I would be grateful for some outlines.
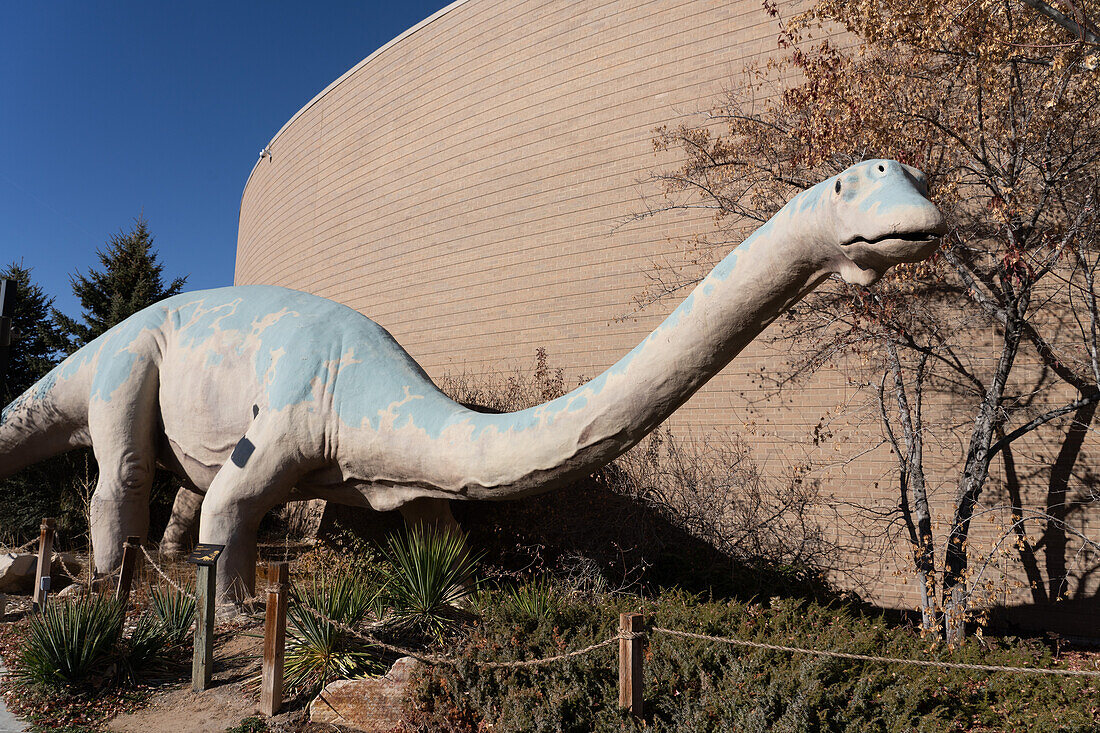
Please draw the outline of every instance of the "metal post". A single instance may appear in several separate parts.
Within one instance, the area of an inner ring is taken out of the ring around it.
[[[619,708],[628,710],[634,717],[641,717],[643,713],[643,670],[644,616],[639,613],[622,613],[620,619]]]
[[[263,666],[262,671],[260,710],[264,715],[273,716],[278,713],[282,703],[285,648],[286,614],[287,614],[289,567],[287,562],[278,562],[267,565],[267,583]]]
[[[56,520],[52,518],[43,518],[40,529],[40,539],[33,600],[33,606],[35,610],[40,612],[44,610],[49,590],[52,566],[52,553],[56,524]]]

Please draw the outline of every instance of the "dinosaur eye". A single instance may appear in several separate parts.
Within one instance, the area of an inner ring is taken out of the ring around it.
[[[885,170],[884,166],[881,164],[879,165],[878,166],[878,171],[880,172],[884,172]]]
[[[836,180],[835,187],[835,192],[839,194],[841,190],[842,186],[841,181],[839,178]]]

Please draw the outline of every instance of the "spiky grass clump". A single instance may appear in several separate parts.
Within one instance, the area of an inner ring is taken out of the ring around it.
[[[324,618],[355,629],[375,606],[382,590],[353,575],[331,576],[324,575],[314,578],[309,585],[294,588],[288,614],[288,635],[284,677],[289,690],[313,692],[331,680],[362,677],[380,671],[381,667],[370,654],[368,645]]]
[[[179,646],[184,644],[188,638],[195,619],[195,599],[171,588],[164,588],[153,586],[150,593],[151,610],[165,633],[168,640],[171,644]]]
[[[166,652],[171,643],[170,634],[159,618],[149,614],[141,614],[128,638],[121,645],[119,672],[126,681],[137,683],[143,676],[155,671],[164,669],[167,659]]]
[[[53,601],[47,605],[43,613],[31,620],[26,638],[18,658],[15,674],[21,681],[53,687],[79,684],[104,674],[114,659],[122,633],[124,614],[121,605],[113,599],[91,596],[67,602]]]
[[[536,621],[541,621],[549,619],[561,608],[562,600],[555,586],[549,577],[545,576],[518,586],[511,586],[505,590],[503,598],[506,609],[519,618]]]
[[[52,600],[42,614],[32,619],[15,664],[14,675],[19,682],[53,688],[74,687],[107,681],[138,682],[141,677],[151,671],[162,669],[167,660],[168,636],[157,618],[146,614],[140,615],[128,638],[123,635],[125,612],[120,602],[108,597],[93,595],[67,601]]]
[[[467,548],[465,535],[431,527],[413,526],[403,535],[389,537],[386,555],[390,568],[387,588],[395,623],[407,629],[439,639],[467,616],[457,605],[474,592],[473,576],[483,553],[473,553]]]

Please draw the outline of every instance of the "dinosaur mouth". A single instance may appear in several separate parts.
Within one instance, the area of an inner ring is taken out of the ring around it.
[[[917,244],[929,244],[936,240],[940,235],[934,232],[919,232],[915,233],[894,233],[882,236],[877,238],[869,239],[859,236],[854,237],[848,241],[841,243],[840,247],[848,247],[856,244],[873,245],[896,241],[907,242]]]

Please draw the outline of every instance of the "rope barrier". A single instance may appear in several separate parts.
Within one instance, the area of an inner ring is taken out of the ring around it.
[[[827,657],[886,663],[892,663],[951,669],[963,669],[979,671],[1007,672],[1069,676],[1100,677],[1100,671],[1049,669],[1045,668],[1004,666],[946,662],[885,657],[769,644],[681,631],[659,627],[653,627],[654,632],[692,639],[717,642],[746,647],[794,653],[801,653]]]
[[[15,554],[31,548],[39,543],[39,538],[35,538],[15,548],[5,548],[1,551],[6,554]]]
[[[61,567],[61,573],[75,583],[81,583],[81,580],[72,573],[64,558],[64,553],[57,553],[56,558],[60,561]]]
[[[141,548],[144,555],[148,562],[160,576],[170,584],[175,590],[191,600],[197,602],[196,597],[178,584],[171,578],[167,574],[152,557],[146,548],[142,544]]]
[[[1088,677],[1100,677],[1100,671],[1072,670],[944,662],[868,655],[772,644],[682,631],[654,626],[651,631],[678,637],[781,652],[806,654],[832,658],[893,664],[900,664],[947,669]],[[457,667],[461,664],[459,659],[412,650],[385,642],[372,635],[329,617],[304,603],[296,603],[293,608],[303,610],[321,622],[326,623],[367,643],[392,653],[410,657],[429,664]],[[644,638],[645,632],[621,631],[615,635],[583,648],[544,658],[503,662],[483,662],[475,665],[483,669],[504,669],[542,666],[584,655],[608,646],[617,641]],[[163,570],[143,545],[142,552],[155,571],[177,591],[194,601],[196,597],[180,586]],[[247,599],[252,602],[261,600],[262,596],[258,595]],[[279,591],[277,586],[265,588],[265,592]]]
[[[1072,670],[944,662],[868,655],[771,644],[681,631],[660,627],[653,627],[652,631],[679,637],[782,652],[807,654],[826,657],[871,662],[901,664],[948,669],[1087,677],[1100,677],[1100,671]],[[621,631],[616,635],[586,647],[550,657],[506,662],[484,662],[476,665],[484,669],[503,669],[541,666],[590,653],[622,639],[644,638],[646,633]],[[388,644],[332,619],[303,604],[297,604],[295,608],[302,608],[321,621],[326,622],[369,643],[403,656],[409,656],[428,663],[456,667],[460,664],[457,659],[417,652]]]
[[[350,626],[325,616],[318,611],[304,604],[299,603],[294,606],[306,611],[319,620],[333,625],[346,633],[350,633],[361,640],[391,652],[410,657],[429,664],[456,667],[460,666],[460,660],[453,658],[419,652],[389,644]],[[549,657],[535,659],[504,662],[484,662],[476,665],[484,669],[516,668],[541,666],[566,659],[584,655],[613,643],[622,638],[636,638],[644,635],[628,632],[621,633],[604,640],[580,649]]]
[[[584,648],[554,656],[538,659],[507,662],[494,662],[482,663],[477,666],[489,669],[529,667],[541,666],[573,657],[584,655],[596,650],[614,643],[622,638],[634,638],[638,635],[629,632],[625,632]]]

